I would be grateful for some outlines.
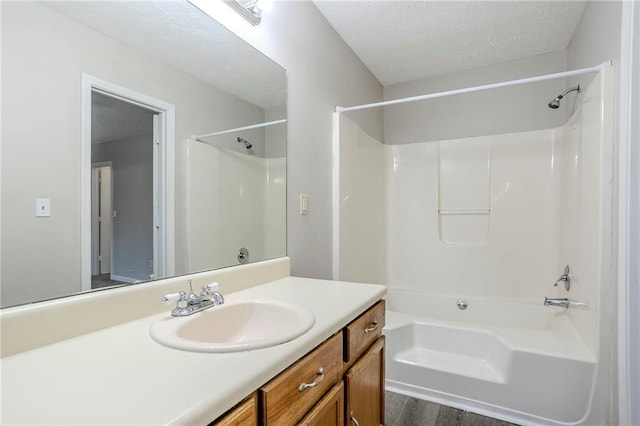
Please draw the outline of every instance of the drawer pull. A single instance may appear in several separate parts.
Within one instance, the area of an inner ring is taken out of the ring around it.
[[[355,426],[359,426],[359,423],[355,417],[353,411],[351,411],[350,414],[350,419],[354,424]]]
[[[378,327],[378,321],[374,321],[373,323],[364,329],[364,333],[367,334],[370,332],[375,331]]]
[[[301,383],[298,388],[299,392],[302,392],[307,389],[315,387],[318,383],[324,376],[324,371],[322,367],[320,367],[317,372],[317,376],[319,376],[316,380],[310,383]]]

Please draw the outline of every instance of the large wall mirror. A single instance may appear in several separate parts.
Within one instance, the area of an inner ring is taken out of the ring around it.
[[[1,307],[7,307],[89,291],[286,256],[286,71],[186,1],[170,1],[93,1],[1,2],[1,87],[2,135],[1,144]]]

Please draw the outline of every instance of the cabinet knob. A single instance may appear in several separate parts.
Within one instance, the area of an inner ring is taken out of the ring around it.
[[[299,392],[302,392],[307,389],[315,387],[324,376],[324,371],[322,367],[320,367],[316,373],[318,377],[316,380],[310,383],[301,383],[298,388]]]
[[[355,426],[359,426],[359,423],[355,417],[353,411],[351,411],[350,414],[350,419],[354,424]]]
[[[378,327],[378,321],[373,321],[369,326],[364,329],[364,333],[367,334],[370,332],[375,331]]]

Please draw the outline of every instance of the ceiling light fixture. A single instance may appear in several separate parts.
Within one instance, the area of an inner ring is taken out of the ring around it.
[[[260,24],[262,17],[262,12],[271,8],[272,1],[268,0],[224,0],[225,3],[246,20],[253,25],[256,26]]]

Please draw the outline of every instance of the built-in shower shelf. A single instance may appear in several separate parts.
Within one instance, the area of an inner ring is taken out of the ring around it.
[[[457,375],[475,378],[480,380],[504,384],[506,381],[506,376],[488,363],[486,359],[452,353],[414,347],[408,350],[399,353],[394,356],[394,361],[410,365],[421,368],[435,370]]]

